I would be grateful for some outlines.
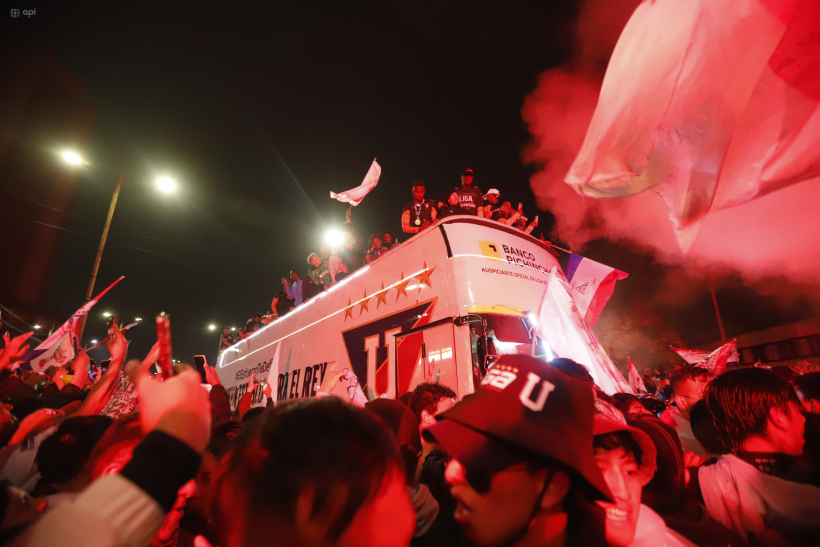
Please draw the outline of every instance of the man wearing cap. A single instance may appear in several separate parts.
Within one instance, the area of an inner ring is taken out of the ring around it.
[[[492,218],[492,213],[496,211],[495,207],[498,203],[500,195],[499,189],[492,188],[482,197],[485,203],[484,208],[484,218]]]
[[[693,544],[673,531],[667,529],[663,519],[651,509],[641,503],[642,489],[655,474],[657,450],[650,436],[642,430],[628,425],[617,409],[615,414],[596,414],[593,425],[594,458],[613,497],[613,502],[605,501],[596,502],[606,511],[606,539],[609,547],[625,547],[658,546],[677,547]]]
[[[432,200],[424,199],[425,191],[425,186],[424,182],[419,180],[413,183],[412,192],[414,198],[411,202],[404,206],[402,214],[402,230],[406,233],[414,234],[424,230],[433,224],[436,219],[436,209],[435,204]]]
[[[521,546],[605,545],[603,516],[600,508],[590,501],[594,499],[613,500],[593,456],[592,431],[594,408],[592,393],[587,386],[535,358],[519,355],[507,355],[489,370],[476,393],[467,397],[452,409],[437,416],[438,422],[425,430],[423,435],[436,439],[452,457],[445,473],[451,492],[458,503],[454,517],[471,541],[481,547],[508,545]]]
[[[453,190],[458,193],[460,207],[466,210],[468,215],[476,215],[480,217],[484,217],[484,204],[483,195],[479,188],[473,185],[473,169],[465,169],[461,177],[462,185]]]

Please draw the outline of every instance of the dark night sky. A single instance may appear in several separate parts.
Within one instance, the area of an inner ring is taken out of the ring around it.
[[[523,98],[535,85],[537,74],[569,57],[568,30],[577,14],[573,2],[494,3],[491,9],[472,2],[258,2],[239,8],[227,3],[138,3],[89,2],[37,7],[36,17],[4,22],[10,43],[48,51],[81,83],[99,113],[85,156],[104,175],[88,170],[79,177],[80,188],[47,302],[68,315],[81,304],[118,171],[125,171],[126,180],[148,181],[165,172],[177,178],[182,191],[170,199],[145,186],[126,185],[121,193],[97,283],[98,291],[121,274],[127,278],[96,307],[85,339],[104,336],[102,312],[111,309],[125,319],[151,317],[164,310],[171,314],[176,357],[187,360],[197,352],[215,359],[216,337],[205,329],[209,323],[240,326],[254,311],[264,311],[290,267],[306,270],[306,255],[317,250],[326,229],[343,222],[345,206],[330,199],[327,193],[358,186],[374,156],[384,168],[378,188],[353,212],[363,234],[400,229],[400,209],[411,197],[408,185],[417,178],[428,182],[428,197],[439,197],[457,182],[462,168],[473,167],[479,188],[500,187],[504,198],[523,203],[535,214],[528,180],[533,168],[523,166],[519,155],[529,136],[519,114]],[[148,326],[133,334],[132,355],[144,353],[155,337]]]
[[[217,340],[207,324],[241,326],[252,313],[266,310],[282,276],[292,268],[307,270],[306,255],[318,249],[326,229],[342,223],[346,206],[330,199],[328,193],[358,186],[374,156],[384,168],[379,186],[353,213],[362,234],[400,229],[400,208],[411,198],[409,186],[416,179],[427,181],[428,197],[439,198],[456,183],[463,168],[473,167],[480,189],[500,188],[503,199],[524,203],[530,215],[536,213],[528,181],[535,167],[523,165],[519,154],[530,137],[519,113],[525,96],[535,87],[537,74],[568,61],[572,52],[572,31],[578,2],[477,3],[473,2],[254,2],[238,8],[230,3],[155,3],[93,2],[37,6],[36,17],[3,21],[8,43],[48,51],[82,84],[99,113],[85,156],[100,171],[86,170],[79,177],[79,193],[46,303],[68,315],[81,304],[118,172],[125,171],[126,180],[149,181],[165,173],[176,177],[182,190],[170,199],[144,186],[126,185],[121,194],[96,286],[99,291],[121,274],[127,277],[94,311],[85,339],[104,336],[103,311],[115,311],[126,321],[167,311],[173,319],[175,357],[185,360],[200,352],[215,360]],[[812,311],[802,300],[788,307],[732,279],[717,284],[729,336],[806,316]],[[668,271],[648,256],[601,241],[589,245],[586,255],[631,273],[620,285],[606,313],[628,312],[631,300],[651,301]],[[654,310],[692,346],[719,338],[707,287],[685,282],[693,297],[684,305],[655,304]],[[143,355],[156,337],[148,324],[132,336],[132,356]]]

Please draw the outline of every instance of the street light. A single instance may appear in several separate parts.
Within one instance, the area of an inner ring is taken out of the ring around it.
[[[148,184],[143,182],[123,181],[124,173],[120,173],[115,191],[113,195],[100,244],[95,260],[91,278],[87,291],[86,300],[89,301],[92,297],[102,255],[104,249],[113,215],[121,188],[123,183]],[[61,153],[63,160],[72,165],[87,164],[80,155],[72,151],[67,150]],[[171,179],[167,177],[163,177],[156,181],[157,188],[166,193],[173,192],[176,188],[176,183]],[[78,328],[78,338],[81,339],[85,323],[85,318],[84,316]]]
[[[164,193],[171,193],[176,191],[177,187],[176,182],[172,179],[168,177],[162,177],[156,180],[156,185],[159,190]]]
[[[325,241],[331,248],[338,247],[344,242],[344,235],[340,230],[331,229],[326,233],[325,237]]]
[[[62,151],[61,155],[64,161],[71,165],[76,165],[74,166],[80,165],[84,163],[84,161],[80,155],[75,152],[66,150],[68,151]]]
[[[104,312],[103,315],[103,316],[107,318],[111,316],[112,314],[108,312]]]
[[[212,324],[207,328],[212,331],[216,329],[216,325]]]
[[[33,325],[33,326],[35,330],[39,330],[41,327],[40,325],[37,324]]]

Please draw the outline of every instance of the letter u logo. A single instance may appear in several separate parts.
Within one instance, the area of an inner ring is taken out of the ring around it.
[[[520,394],[520,400],[524,406],[534,411],[541,411],[545,405],[548,395],[555,389],[555,385],[543,379],[542,381],[538,375],[533,373],[528,373],[527,381]],[[541,389],[536,401],[531,400],[531,396],[534,389],[539,380],[541,380]]]

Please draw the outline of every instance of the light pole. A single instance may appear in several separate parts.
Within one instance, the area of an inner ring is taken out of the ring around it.
[[[86,296],[86,302],[92,298],[99,267],[106,242],[111,222],[118,199],[121,187],[125,183],[139,184],[146,185],[147,183],[141,182],[123,181],[124,173],[121,172],[118,179],[116,188],[112,198],[97,254],[95,260]],[[176,184],[174,180],[168,177],[161,177],[156,181],[156,185],[159,190],[165,193],[175,192],[176,188]],[[63,160],[72,165],[87,165],[80,155],[72,151],[65,151],[61,153]],[[86,319],[84,316],[78,326],[78,339],[81,341]]]

